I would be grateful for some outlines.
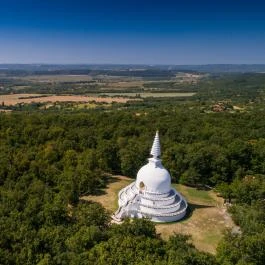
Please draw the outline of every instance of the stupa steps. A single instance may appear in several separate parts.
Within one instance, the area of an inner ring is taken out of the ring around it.
[[[133,185],[129,185],[131,186],[125,188],[120,194],[119,203],[122,207],[126,207],[127,206],[129,202],[133,204],[137,202],[139,209],[144,211],[151,212],[149,211],[154,212],[159,211],[163,213],[168,212],[174,212],[178,211],[181,207],[182,199],[180,195],[174,190],[170,190],[172,191],[168,194],[174,194],[173,196],[167,197],[171,199],[169,200],[164,200],[167,198],[153,200],[146,198],[143,194],[139,194],[139,189],[137,193],[135,193],[132,190]]]
[[[179,200],[172,204],[168,205],[156,205],[149,203],[151,204],[145,204],[140,202],[139,205],[143,207],[155,209],[157,210],[170,209],[175,208],[173,209],[179,208],[182,200],[179,199]]]
[[[122,207],[119,207],[119,208],[111,217],[113,221],[114,219],[115,223],[122,223]]]
[[[138,200],[137,201],[137,202],[140,206],[148,208],[161,209],[167,209],[176,208],[180,207],[181,200],[182,199],[178,198],[173,203],[165,205],[166,204],[155,204],[151,202],[147,203],[146,203],[140,199]],[[135,198],[138,196],[136,194],[133,198],[129,199],[119,199],[120,205],[124,206],[129,201],[133,203]]]
[[[148,211],[140,211],[142,210],[138,211],[145,217],[165,217],[174,216],[183,215],[181,214],[186,213],[187,207],[187,203],[183,200],[182,200],[180,208],[178,211],[164,213],[160,213]]]
[[[179,195],[174,189],[172,189],[167,193],[162,193],[164,194],[158,193],[152,193],[144,191],[139,190],[136,186],[136,185],[135,181],[128,186],[123,189],[119,192],[119,197],[123,196],[127,196],[129,197],[136,193],[141,193],[142,195],[145,199],[149,199],[153,201],[164,201],[169,200],[176,196],[176,194]],[[162,194],[163,196],[163,197],[161,196]],[[122,195],[123,193],[124,195]]]
[[[149,203],[151,204],[145,204],[141,202],[138,201],[137,203],[138,203],[140,208],[153,209],[157,211],[159,210],[162,211],[167,211],[172,209],[174,210],[178,210],[181,206],[182,199],[181,201],[180,199],[175,203],[168,205],[156,205]],[[123,207],[127,206],[127,205],[129,202],[134,203],[133,199],[138,195],[134,195],[136,196],[130,200],[120,200],[121,204],[119,204]]]
[[[177,211],[168,212],[164,213],[159,213],[156,211],[148,210],[150,211],[142,210],[138,210],[138,213],[142,214],[143,217],[151,217],[149,218],[156,217],[170,217],[179,216],[186,212],[187,206],[187,204],[185,200],[182,200],[180,206],[179,210]],[[126,209],[126,207],[129,202],[126,202],[128,203],[124,206],[120,206],[118,210],[116,211],[112,217],[114,219],[117,221],[121,221],[123,213]]]
[[[165,198],[166,201],[167,197],[174,194],[174,190],[170,190],[170,193],[160,193],[147,191],[143,190],[142,193],[143,193],[145,197],[155,198],[159,198],[161,199]],[[119,196],[125,190],[129,192],[138,193],[140,190],[136,187],[136,183],[135,181],[123,189],[119,192]]]
[[[171,189],[168,193],[158,194],[154,193],[144,192],[144,197],[147,198],[148,198],[152,200],[162,200],[160,201],[164,200],[168,200],[172,197],[170,196],[173,196],[177,193],[173,190],[175,189]]]

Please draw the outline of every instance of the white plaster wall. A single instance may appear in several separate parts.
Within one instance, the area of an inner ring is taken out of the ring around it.
[[[180,208],[180,203],[178,204],[173,205],[169,208],[149,208],[145,206],[141,205],[140,206],[140,211],[145,213],[152,214],[169,214],[177,212]]]
[[[125,216],[142,218],[144,216],[150,216],[152,221],[157,222],[171,222],[176,221],[184,217],[186,213],[187,203],[177,191],[173,189],[167,194],[156,194],[144,193],[140,193],[136,186],[134,182],[123,189],[119,193],[119,201],[118,199],[119,206],[123,207],[123,212]],[[170,196],[167,199],[166,196]]]
[[[175,202],[180,200],[180,199],[178,196],[177,198],[174,196],[169,197],[167,200],[162,200],[158,198],[157,198],[154,200],[148,199],[150,198],[141,197],[141,203],[147,205],[163,206],[167,206],[173,204]]]
[[[153,216],[151,219],[151,221],[156,222],[172,222],[177,221],[183,218],[186,214],[186,210],[181,213],[174,216]]]

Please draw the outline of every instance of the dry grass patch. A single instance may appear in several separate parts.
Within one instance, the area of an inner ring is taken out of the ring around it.
[[[120,92],[122,93],[116,92],[108,92],[106,93],[102,92],[101,95],[105,95],[113,97],[119,96],[126,97],[137,97],[146,98],[151,97],[156,98],[171,97],[169,98],[176,97],[191,97],[195,95],[197,93],[191,92],[154,92],[156,93],[148,92],[142,92],[136,93],[128,92]]]
[[[51,103],[58,102],[90,102],[107,103],[109,104],[114,102],[121,103],[125,103],[129,100],[135,100],[123,97],[107,98],[93,96],[73,95],[55,95],[33,94],[9,94],[7,95],[0,95],[0,103],[5,105],[6,106],[12,106],[20,103],[21,104],[40,103],[53,102]]]
[[[130,184],[133,180],[133,179],[127,177],[121,176],[114,176],[109,178],[109,183],[103,193],[104,194],[85,196],[81,197],[81,200],[91,200],[100,203],[108,210],[112,212],[116,211],[118,207],[118,199],[117,201],[118,196],[118,192],[124,187]]]
[[[213,254],[216,252],[216,248],[223,235],[223,231],[227,228],[233,227],[233,223],[224,206],[222,198],[216,196],[216,194],[212,191],[199,190],[198,189],[177,184],[179,185],[174,185],[177,189],[187,200],[189,204],[189,212],[184,220],[175,223],[167,224],[157,224],[156,228],[158,233],[160,233],[162,238],[167,239],[171,235],[175,233],[189,234],[192,235],[192,241],[196,248],[202,251],[205,251]]]

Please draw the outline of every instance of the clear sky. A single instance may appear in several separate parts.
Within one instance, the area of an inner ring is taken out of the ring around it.
[[[124,1],[112,0],[107,1],[95,0],[0,0],[0,63],[93,63],[134,64],[201,64],[224,63],[265,63],[265,1],[253,0],[210,0],[159,0],[136,0]]]

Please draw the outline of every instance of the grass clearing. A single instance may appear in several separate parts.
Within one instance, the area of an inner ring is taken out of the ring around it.
[[[163,239],[167,239],[175,233],[188,234],[192,236],[192,242],[199,250],[215,254],[217,245],[222,237],[224,229],[233,227],[234,225],[223,204],[222,198],[218,197],[213,191],[199,190],[195,188],[186,186],[179,184],[172,184],[187,200],[189,205],[189,211],[184,219],[178,222],[157,224],[156,229]],[[120,189],[126,186],[134,180],[123,176],[113,176],[102,194],[95,196],[84,196],[82,199],[95,201],[100,203],[109,211],[114,212],[118,206],[117,200]]]
[[[175,233],[190,234],[192,237],[192,242],[199,250],[215,254],[217,245],[222,237],[225,229],[232,227],[234,225],[229,215],[227,214],[226,209],[223,205],[223,199],[217,196],[213,191],[199,190],[195,188],[186,186],[179,184],[172,184],[187,200],[189,205],[189,212],[186,217],[182,221],[169,224],[157,224],[156,228],[158,233],[160,233],[162,238],[167,239],[171,235]]]
[[[100,195],[96,195],[84,196],[80,198],[83,200],[91,200],[100,203],[108,210],[113,213],[113,212],[117,210],[118,206],[118,199],[117,201],[118,196],[118,192],[124,187],[130,184],[133,180],[133,179],[127,177],[121,176],[112,176],[114,177],[110,177],[109,182],[106,189]]]
[[[186,186],[179,184],[173,184],[173,185],[180,193],[185,194],[185,197],[189,199],[189,202],[193,202],[198,203],[198,202],[212,205],[213,201],[213,199],[210,192],[208,192],[204,190],[200,190],[196,188]]]

